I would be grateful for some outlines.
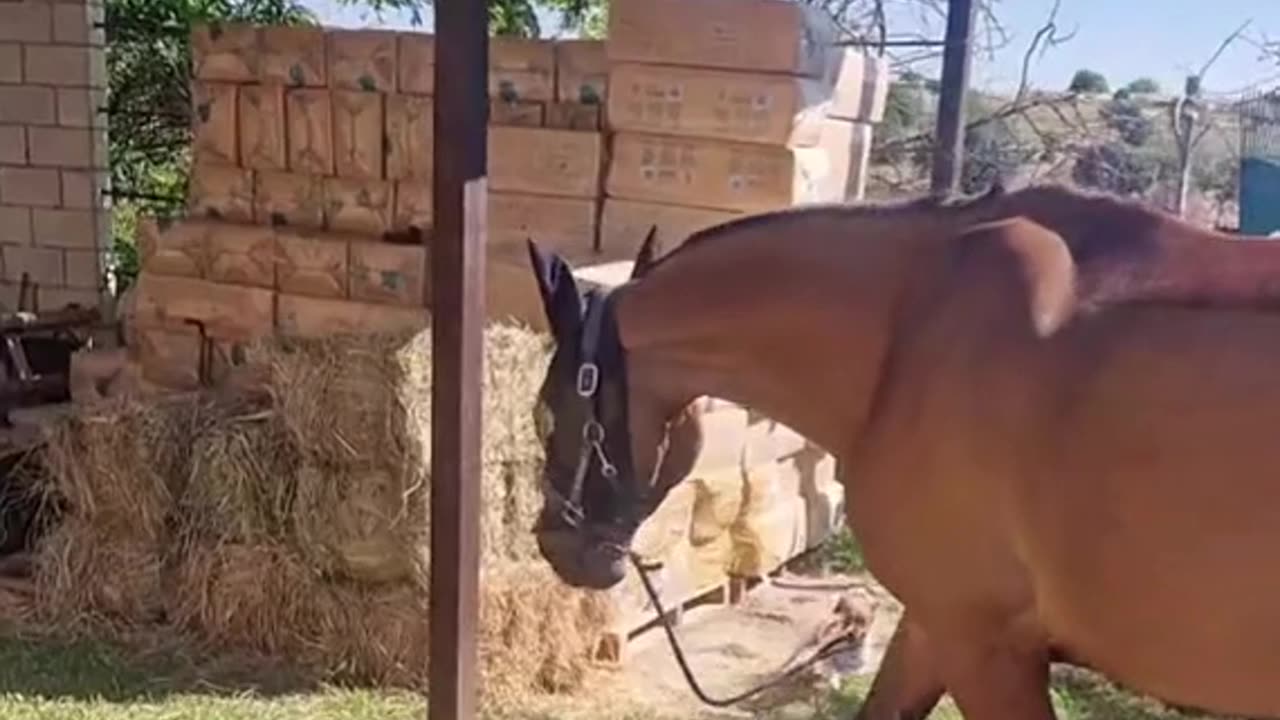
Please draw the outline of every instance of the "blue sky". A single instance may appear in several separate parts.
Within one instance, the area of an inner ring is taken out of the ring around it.
[[[1222,40],[1246,20],[1252,20],[1249,36],[1280,38],[1280,0],[1063,0],[1058,22],[1063,31],[1078,30],[1072,41],[1051,50],[1032,66],[1032,84],[1047,88],[1064,88],[1076,70],[1085,66],[1101,71],[1116,86],[1140,76],[1154,77],[1167,89],[1178,89],[1187,73],[1200,67],[1214,52]],[[1026,45],[1047,16],[1054,0],[1002,0],[997,4],[998,14],[1012,40],[993,57],[975,57],[974,85],[1001,88],[1016,86]],[[1212,92],[1233,93],[1251,86],[1280,87],[1280,62],[1260,60],[1258,47],[1243,41],[1232,46],[1211,69],[1203,84]],[[303,0],[328,24],[347,27],[411,27],[407,15],[400,13],[386,14],[380,19],[370,11],[341,6],[336,0]],[[941,21],[923,28],[915,17],[890,18],[892,35],[921,31],[940,36],[943,29]],[[552,34],[559,28],[553,16],[543,16],[544,34]],[[425,11],[428,30],[431,23],[430,8]]]

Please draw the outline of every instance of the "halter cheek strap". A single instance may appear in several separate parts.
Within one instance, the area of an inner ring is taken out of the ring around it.
[[[586,477],[593,456],[599,461],[602,476],[611,482],[617,477],[617,467],[610,460],[605,449],[605,429],[598,416],[597,407],[601,376],[598,360],[601,333],[607,303],[605,296],[593,294],[589,297],[580,346],[579,364],[576,379],[576,392],[586,405],[587,417],[582,429],[582,442],[569,497],[560,499],[563,520],[572,527],[578,527],[584,517],[582,498]]]

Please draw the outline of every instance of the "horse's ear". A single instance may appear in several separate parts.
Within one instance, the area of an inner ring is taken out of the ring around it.
[[[544,253],[533,240],[527,240],[531,266],[535,276],[547,319],[556,340],[562,343],[576,337],[581,323],[581,300],[572,268],[557,253]]]
[[[657,239],[657,225],[652,225],[637,255],[631,276],[632,279],[640,279],[646,275],[661,249],[660,244]]]

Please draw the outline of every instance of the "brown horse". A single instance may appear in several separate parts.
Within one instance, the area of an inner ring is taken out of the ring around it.
[[[700,232],[659,260],[647,242],[630,281],[611,292],[580,293],[568,265],[529,246],[556,347],[541,396],[547,458],[544,509],[536,530],[541,551],[564,582],[603,589],[622,580],[630,537],[689,468],[701,441],[690,403],[702,395],[733,400],[787,424],[836,455],[843,465],[850,520],[871,570],[906,608],[860,716],[868,720],[923,718],[948,691],[969,720],[1054,718],[1047,688],[1050,662],[1073,662],[1167,702],[1227,714],[1280,718],[1280,444],[1274,436],[1280,424],[1280,315],[1265,306],[1279,298],[1280,248],[1203,230],[1133,204],[1049,186],[955,203],[924,201],[881,207],[807,207],[752,216]]]

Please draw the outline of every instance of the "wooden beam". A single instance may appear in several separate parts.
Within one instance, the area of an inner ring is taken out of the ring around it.
[[[975,0],[950,0],[948,11],[939,102],[936,124],[936,141],[933,160],[931,184],[934,194],[943,194],[956,191],[959,187],[963,167],[965,132],[965,100],[968,89],[972,54],[971,42],[977,6]]]
[[[474,720],[477,700],[476,641],[480,531],[481,411],[482,405],[484,294],[484,250],[486,245],[488,84],[488,4],[479,0],[437,0],[435,7],[434,190],[434,227],[428,241],[430,282],[423,298],[431,306],[433,367],[432,398],[430,624],[428,720]]]

